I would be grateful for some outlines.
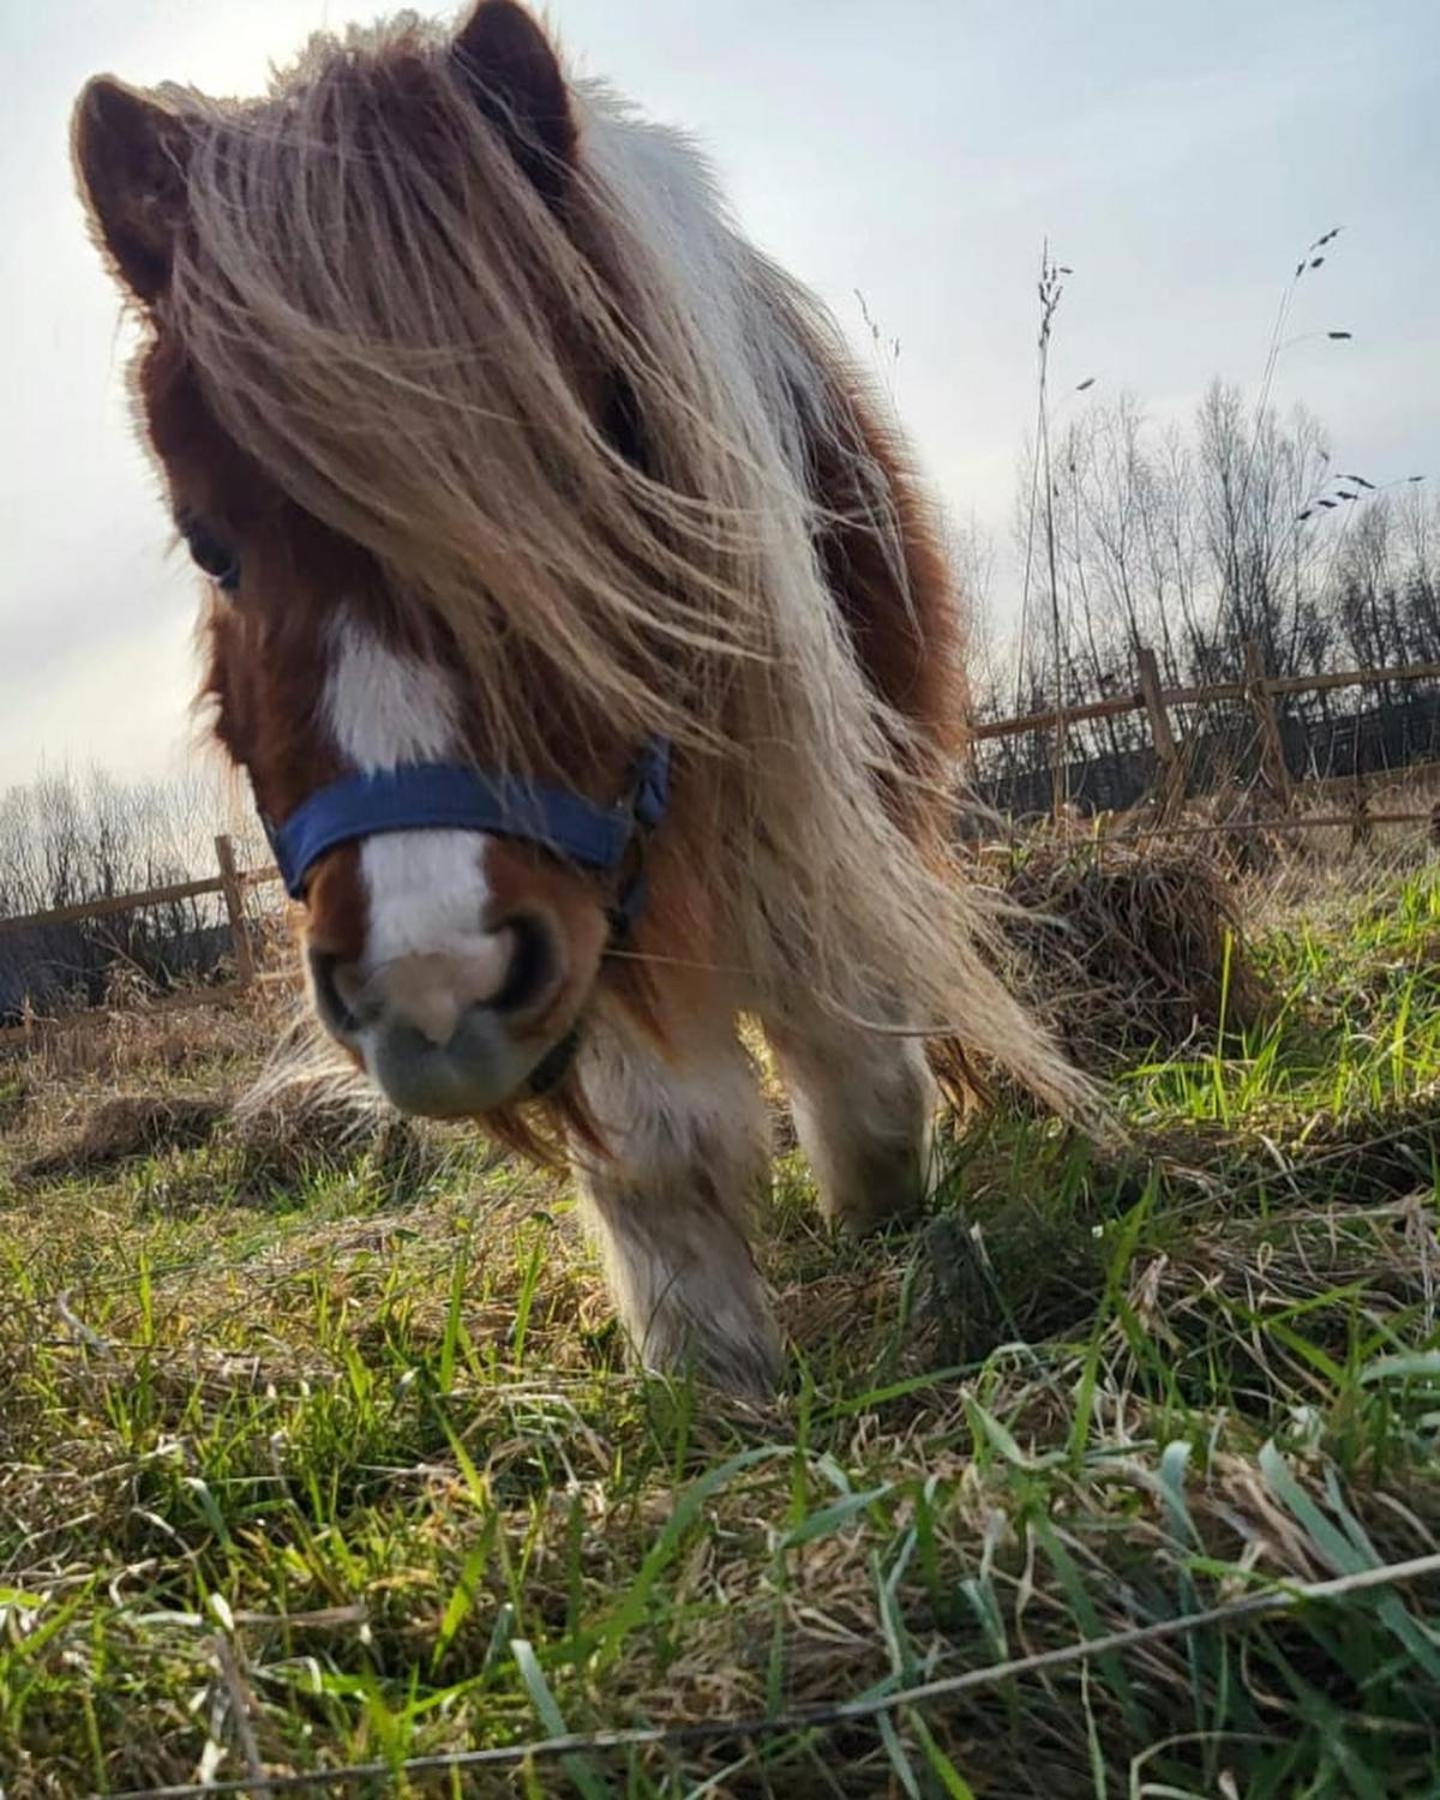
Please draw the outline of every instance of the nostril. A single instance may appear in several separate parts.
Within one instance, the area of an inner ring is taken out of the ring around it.
[[[309,961],[317,1008],[326,1027],[338,1035],[353,1036],[360,1030],[361,1022],[343,996],[338,979],[342,960],[335,954],[310,951]]]
[[[492,1003],[495,1010],[502,1012],[519,1012],[535,1008],[552,990],[559,972],[559,958],[552,931],[545,921],[532,915],[523,915],[507,920],[507,928],[512,932],[515,947],[503,987]]]

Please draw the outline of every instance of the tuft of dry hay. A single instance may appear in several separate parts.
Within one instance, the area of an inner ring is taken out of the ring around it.
[[[209,1140],[229,1110],[223,1101],[200,1098],[168,1098],[158,1095],[121,1095],[97,1103],[76,1138],[23,1164],[14,1171],[17,1184],[26,1185],[100,1171],[133,1158],[172,1148],[193,1148]]]
[[[1016,953],[1020,988],[1050,1024],[1070,1058],[1089,1072],[1103,1072],[1124,1057],[1156,1047],[1174,1053],[1192,1040],[1197,1029],[1212,1033],[1224,1026],[1248,1028],[1265,1012],[1267,990],[1248,959],[1237,896],[1216,856],[1197,847],[1141,850],[1091,841],[1080,844],[1044,843],[1015,852],[1001,886],[1013,910],[1008,936]]]
[[[241,1150],[249,1186],[263,1180],[278,1186],[292,1186],[318,1165],[341,1169],[371,1156],[380,1175],[393,1186],[433,1169],[444,1156],[440,1136],[394,1112],[369,1104],[358,1104],[344,1096],[303,1093],[274,1093],[257,1102],[248,1097],[235,1111],[231,1128]]]
[[[345,1169],[368,1157],[391,1185],[404,1186],[434,1167],[443,1153],[441,1145],[409,1121],[371,1106],[360,1107],[332,1097],[274,1095],[258,1105],[235,1105],[230,1097],[170,1097],[149,1093],[114,1096],[98,1101],[64,1139],[12,1170],[14,1183],[20,1189],[96,1174],[124,1163],[212,1146],[226,1159],[243,1192],[295,1186],[317,1168]]]

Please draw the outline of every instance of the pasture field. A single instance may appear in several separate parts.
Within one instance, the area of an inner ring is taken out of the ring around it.
[[[495,1160],[464,1135],[390,1128],[351,1139],[305,1120],[241,1133],[215,1106],[251,1076],[274,1030],[258,1012],[112,1021],[86,1043],[0,1066],[0,1788],[13,1800],[371,1766],[319,1793],[1225,1798],[1440,1795],[1440,1572],[1369,1586],[1364,1572],[1440,1550],[1440,1219],[1440,869],[1417,863],[1352,876],[1289,874],[1289,897],[1252,897],[1252,960],[1272,993],[1264,1021],[1122,1067],[1116,1081],[1131,1146],[1102,1153],[1004,1104],[950,1144],[934,1215],[919,1229],[856,1246],[826,1240],[795,1153],[782,1153],[762,1243],[794,1349],[794,1389],[764,1407],[629,1373],[563,1182]],[[452,1754],[607,1727],[714,1721],[908,1688],[970,1671],[971,1686],[865,1719],[447,1768]],[[1245,1601],[1294,1583],[1339,1583],[1331,1596],[1246,1614]],[[1219,1606],[1239,1615],[1156,1636],[1141,1628]],[[1079,1661],[1033,1660],[1110,1632],[1120,1639]]]

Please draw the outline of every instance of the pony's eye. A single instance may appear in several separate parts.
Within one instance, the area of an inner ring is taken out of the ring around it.
[[[192,518],[181,519],[180,528],[196,565],[225,592],[233,592],[239,585],[240,567],[238,554],[214,535],[203,523]]]

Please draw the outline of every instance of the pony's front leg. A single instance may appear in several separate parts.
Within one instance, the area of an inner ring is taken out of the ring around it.
[[[815,1176],[825,1217],[848,1230],[861,1234],[916,1215],[921,1210],[932,1176],[932,1127],[939,1096],[921,1039],[875,1033],[824,1017],[764,1021],[781,1077],[790,1098],[798,1136]]]
[[[693,1370],[722,1387],[756,1393],[773,1392],[783,1363],[780,1339],[746,1233],[747,1213],[768,1174],[770,1145],[767,1117],[750,1062],[728,1022],[701,1049],[690,1048],[681,1066],[669,1067],[654,1051],[606,1031],[589,1046],[581,1075],[586,1100],[609,1155],[577,1142],[571,1154],[593,1233],[601,1248],[613,1299],[642,1364],[657,1371]]]

